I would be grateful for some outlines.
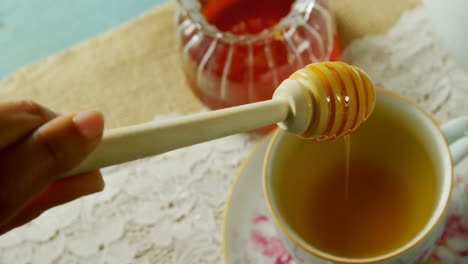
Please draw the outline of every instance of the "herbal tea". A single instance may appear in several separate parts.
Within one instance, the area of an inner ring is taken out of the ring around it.
[[[346,175],[346,148],[343,140],[324,142],[302,140],[288,135],[287,143],[278,148],[281,153],[277,168],[273,173],[273,184],[279,209],[286,223],[305,241],[319,250],[339,257],[356,258],[375,257],[392,251],[402,246],[422,230],[427,223],[433,211],[437,189],[436,175],[429,156],[425,151],[422,143],[415,134],[398,124],[386,113],[381,112],[372,114],[369,120],[350,137],[351,144],[350,153],[349,175]],[[373,116],[378,116],[378,122],[373,120]]]

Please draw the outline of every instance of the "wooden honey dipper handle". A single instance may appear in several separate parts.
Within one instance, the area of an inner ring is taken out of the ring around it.
[[[341,136],[355,129],[370,113],[372,109],[360,107],[352,107],[360,100],[374,100],[373,86],[358,78],[360,72],[347,64],[335,62],[311,64],[300,70],[284,81],[276,90],[272,100],[255,103],[213,111],[189,115],[164,121],[155,121],[133,126],[114,129],[105,132],[102,141],[92,153],[77,167],[66,175],[72,175],[97,169],[162,153],[180,148],[277,123],[281,128],[304,137],[322,140]],[[335,102],[336,98],[331,95],[335,92],[344,98],[348,91],[353,91],[350,95],[349,109],[346,113],[347,116],[339,118],[339,112],[345,109]],[[348,77],[352,79],[341,82],[330,78],[341,78],[333,74],[344,75],[346,69],[354,73]],[[360,93],[359,89],[369,89],[373,92],[364,93],[358,97],[354,93]],[[320,72],[313,73],[317,69],[324,70],[323,77]],[[354,122],[345,121],[351,116]],[[338,86],[342,83],[351,87]],[[373,96],[367,99],[362,96]],[[339,110],[334,110],[332,104]],[[340,122],[339,126],[333,123]]]
[[[66,175],[72,175],[150,156],[159,154],[180,148],[238,133],[248,131],[285,120],[289,114],[289,103],[285,100],[271,100],[267,101],[207,112],[188,115],[163,121],[154,121],[137,125],[105,131],[101,142],[93,152],[77,167]]]

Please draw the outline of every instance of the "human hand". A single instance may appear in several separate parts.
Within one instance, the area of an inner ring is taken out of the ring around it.
[[[61,179],[64,174],[82,161],[97,145],[101,139],[104,125],[102,114],[94,112],[87,112],[60,116],[34,102],[14,102],[0,103],[0,235],[32,220],[48,209],[86,195],[101,191],[104,187],[102,176],[98,171],[73,176]]]

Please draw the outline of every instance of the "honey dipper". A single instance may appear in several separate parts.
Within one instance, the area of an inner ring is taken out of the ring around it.
[[[375,101],[375,90],[372,83],[365,73],[358,68],[341,62],[322,62],[308,65],[292,74],[288,79],[284,80],[276,90],[271,100],[254,103],[213,111],[189,115],[162,121],[157,121],[105,131],[102,141],[91,155],[67,175],[72,175],[154,155],[180,148],[277,123],[280,128],[305,138],[320,140],[328,140],[344,136],[355,129],[368,118],[373,109]]]

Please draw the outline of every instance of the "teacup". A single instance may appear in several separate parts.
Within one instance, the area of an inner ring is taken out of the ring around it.
[[[284,244],[297,263],[421,263],[428,258],[434,245],[442,233],[446,218],[451,193],[454,165],[468,153],[468,117],[459,118],[448,123],[440,128],[431,117],[415,104],[391,92],[381,89],[377,93],[376,106],[370,118],[350,136],[350,174],[346,177],[345,146],[342,140],[319,142],[302,139],[281,130],[277,131],[270,142],[264,163],[263,183],[265,196],[276,227]]]

